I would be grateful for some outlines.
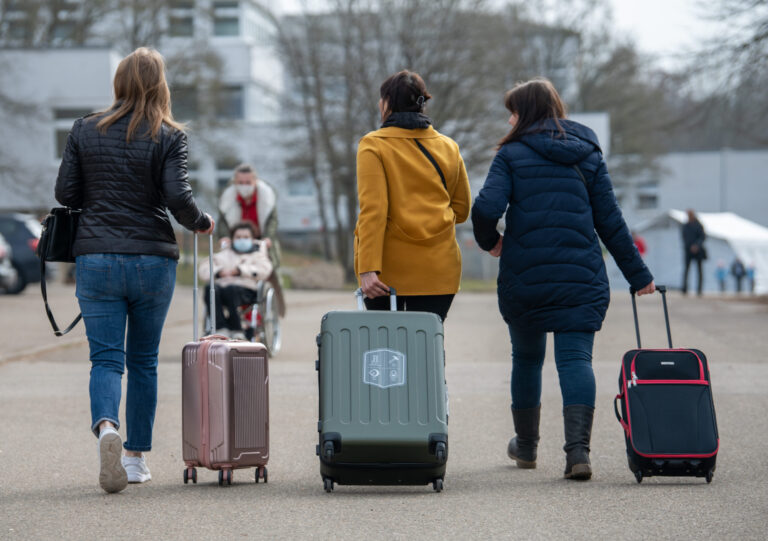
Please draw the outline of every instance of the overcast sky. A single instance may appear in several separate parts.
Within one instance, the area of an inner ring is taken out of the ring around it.
[[[702,5],[706,0],[607,0],[612,4],[617,36],[628,34],[634,37],[639,48],[644,51],[659,56],[665,65],[674,65],[676,57],[686,50],[695,47],[716,31],[716,24],[702,18]],[[286,11],[293,12],[298,10],[303,0],[272,0]],[[305,0],[312,6],[324,5],[323,0]],[[504,4],[505,0],[492,0],[500,6]]]
[[[715,23],[701,18],[702,11],[701,0],[610,0],[613,6],[615,23],[617,31],[632,34],[639,48],[650,53],[670,57],[703,42],[716,31]]]

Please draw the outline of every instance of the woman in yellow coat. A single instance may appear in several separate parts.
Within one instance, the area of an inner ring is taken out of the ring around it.
[[[461,253],[455,236],[455,224],[464,222],[468,218],[471,201],[469,182],[458,146],[452,139],[437,132],[424,112],[425,103],[431,98],[421,77],[414,72],[402,71],[387,79],[381,86],[379,106],[383,123],[381,129],[366,134],[359,143],[357,158],[357,176],[360,211],[355,232],[355,269],[366,298],[368,310],[389,310],[389,286],[397,290],[399,310],[430,311],[445,319],[455,294],[458,290],[461,276]]]

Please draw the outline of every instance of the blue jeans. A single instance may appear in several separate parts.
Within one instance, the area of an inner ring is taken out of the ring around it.
[[[117,254],[88,254],[76,257],[76,290],[90,348],[91,371],[89,388],[91,404],[92,430],[98,437],[98,426],[103,421],[110,421],[119,427],[118,413],[121,396],[121,380],[124,369],[127,365],[126,423],[127,433],[125,448],[132,451],[147,451],[151,450],[152,432],[157,400],[157,369],[159,344],[163,327],[174,291],[177,261],[161,256]]]
[[[594,332],[554,332],[555,360],[558,373],[563,402],[563,406],[567,406],[580,404],[594,407],[596,390],[594,374],[592,368],[592,354],[594,338]],[[512,405],[513,409],[525,409],[537,407],[540,403],[542,384],[542,370],[546,346],[546,332],[527,332],[516,329],[513,325],[508,325],[512,344],[512,366],[511,385]]]

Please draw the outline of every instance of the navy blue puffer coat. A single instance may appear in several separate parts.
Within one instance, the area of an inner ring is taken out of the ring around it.
[[[506,229],[503,240],[498,279],[499,308],[505,320],[521,329],[533,331],[598,331],[601,327],[610,299],[609,285],[598,236],[614,258],[629,284],[638,290],[652,282],[652,276],[639,255],[617,203],[595,132],[575,121],[559,120],[565,134],[558,131],[554,120],[547,120],[535,126],[519,139],[503,146],[494,159],[484,186],[473,205],[472,216],[475,238],[482,249],[490,251],[498,241],[497,222],[506,210]],[[584,181],[574,165],[583,173]]]

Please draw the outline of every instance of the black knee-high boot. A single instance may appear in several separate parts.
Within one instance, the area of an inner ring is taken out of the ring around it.
[[[540,405],[534,408],[524,409],[512,409],[513,419],[515,428],[516,436],[509,441],[507,453],[510,458],[516,460],[518,468],[531,469],[536,467],[537,447],[539,439]]]
[[[565,441],[564,450],[566,454],[566,465],[564,477],[568,479],[588,480],[593,476],[589,457],[594,408],[584,405],[565,406],[563,410]]]

